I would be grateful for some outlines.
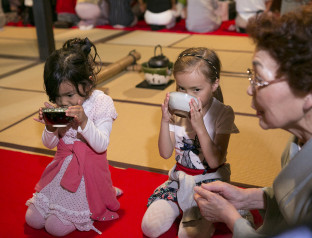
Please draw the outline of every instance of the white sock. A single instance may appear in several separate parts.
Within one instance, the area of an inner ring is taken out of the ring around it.
[[[116,192],[116,195],[117,197],[123,194],[123,190],[119,189],[121,188],[114,187]]]
[[[27,210],[25,218],[27,224],[33,228],[37,229],[41,229],[44,228],[45,224],[45,220],[44,218],[33,204],[30,204]]]
[[[143,233],[147,236],[152,238],[154,237],[158,237],[164,233],[169,230],[175,220],[179,215],[180,214],[179,207],[174,202],[161,199],[158,200],[153,202],[148,208],[144,215],[141,226]]]

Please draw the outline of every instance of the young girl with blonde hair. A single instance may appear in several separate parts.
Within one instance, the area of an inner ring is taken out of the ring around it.
[[[234,123],[234,113],[231,107],[224,105],[221,90],[219,85],[221,64],[219,59],[214,51],[202,47],[187,49],[180,54],[174,65],[174,76],[176,80],[177,91],[186,93],[197,98],[198,103],[192,98],[189,104],[190,108],[189,117],[184,118],[171,114],[169,107],[169,93],[167,94],[162,107],[162,115],[158,146],[161,157],[168,160],[175,151],[176,164],[169,172],[169,180],[157,188],[148,200],[148,208],[142,220],[142,229],[144,234],[150,237],[157,237],[167,231],[182,211],[183,216],[179,228],[179,237],[210,237],[214,231],[213,225],[202,218],[193,197],[193,188],[197,185],[218,180],[230,181],[230,168],[226,160],[227,149],[231,133],[239,133]]]

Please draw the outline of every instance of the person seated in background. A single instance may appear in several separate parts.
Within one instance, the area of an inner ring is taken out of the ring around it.
[[[116,28],[132,27],[136,25],[138,21],[138,19],[134,12],[134,10],[132,10],[132,4],[135,2],[132,0],[108,0],[109,4],[109,24]]]
[[[235,20],[236,31],[242,33],[246,33],[246,28],[248,20],[252,17],[263,12],[269,11],[272,1],[270,0],[235,0],[236,4],[236,10],[237,14]]]
[[[145,0],[133,0],[131,5],[132,7],[132,11],[136,17],[137,17],[138,21],[143,20],[144,22],[144,15],[146,8]]]
[[[75,9],[77,0],[57,0],[56,2],[56,6],[55,10],[57,14],[57,21],[53,23],[56,28],[68,28],[78,24],[80,20],[76,13]]]
[[[177,0],[176,3],[175,11],[175,15],[177,19],[178,22],[181,19],[185,19],[186,17],[186,10],[187,0]]]
[[[218,13],[218,6],[219,8],[218,0],[187,0],[186,27],[187,30],[193,32],[197,32],[201,33],[210,32],[217,30],[220,26],[222,22],[221,17]]]
[[[4,25],[5,27],[6,22],[6,18],[2,8],[2,0],[0,0],[0,30],[3,30]]]
[[[144,16],[145,22],[150,26],[152,30],[158,30],[166,28],[169,29],[174,27],[176,23],[175,10],[176,4],[175,0],[146,0],[146,8]],[[140,3],[143,4],[143,0],[140,0]]]
[[[248,70],[250,85],[247,90],[248,95],[252,97],[252,108],[256,110],[256,115],[259,120],[259,125],[264,129],[282,129],[292,134],[282,155],[281,161],[282,169],[275,179],[272,187],[260,188],[239,188],[230,184],[219,181],[205,184],[194,188],[195,192],[195,199],[203,216],[209,221],[224,222],[233,233],[234,238],[247,238],[272,236],[287,229],[291,226],[299,225],[308,220],[311,221],[312,199],[312,99],[312,5],[308,5],[304,8],[279,16],[269,13],[264,13],[249,20],[246,31],[256,45],[252,62],[253,70]],[[248,210],[257,209],[263,214],[263,225],[255,231],[238,213],[236,209],[244,209]]]
[[[78,24],[79,29],[84,30],[88,30],[93,28],[98,25],[104,25],[108,24],[108,4],[106,0],[77,0],[77,4],[76,5],[75,10],[78,16],[81,20]]]
[[[312,2],[310,1],[312,0],[299,0],[291,1],[287,0],[289,1],[282,0],[281,3],[281,15],[285,14],[286,13],[292,11],[297,10],[301,7],[300,6],[306,5]]]

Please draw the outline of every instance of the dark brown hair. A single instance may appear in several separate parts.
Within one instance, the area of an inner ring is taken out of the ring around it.
[[[311,92],[312,88],[312,5],[308,5],[296,11],[290,12],[280,17],[269,13],[259,15],[255,18],[250,19],[247,28],[247,32],[256,44],[257,50],[265,50],[275,59],[279,66],[277,73],[277,77],[285,77],[291,88],[297,91],[305,93]]]
[[[67,81],[74,85],[78,94],[83,97],[88,97],[93,88],[95,88],[95,77],[98,71],[95,72],[96,63],[95,65],[95,58],[98,56],[96,48],[92,42],[90,42],[88,38],[83,39],[75,38],[69,40],[65,42],[62,48],[53,52],[46,61],[44,69],[44,84],[45,90],[51,102],[55,103],[56,98],[59,94],[59,87],[61,83]],[[79,87],[80,84],[83,88],[83,92],[80,92]],[[94,54],[91,53],[92,47],[94,51]]]

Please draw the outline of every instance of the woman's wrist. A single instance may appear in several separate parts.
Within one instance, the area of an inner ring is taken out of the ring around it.
[[[245,190],[245,202],[242,209],[250,210],[255,209],[265,209],[264,193],[262,189],[260,188],[250,188]]]
[[[225,218],[224,222],[232,232],[234,231],[234,227],[235,223],[238,219],[242,218],[241,216],[236,209],[232,209],[229,211],[229,215],[225,216],[226,220]]]

